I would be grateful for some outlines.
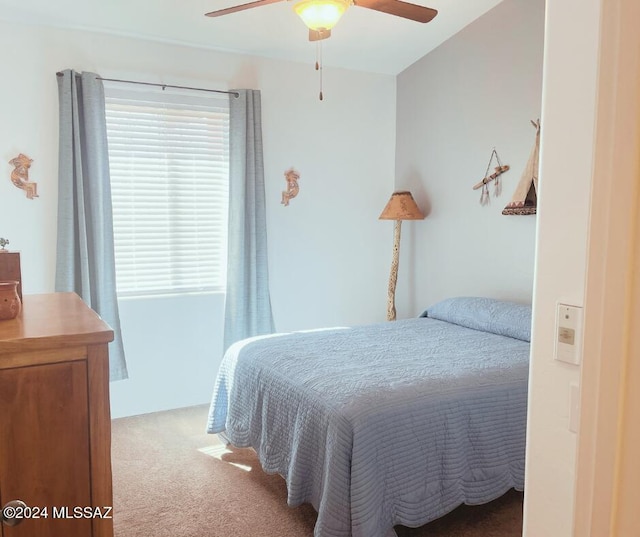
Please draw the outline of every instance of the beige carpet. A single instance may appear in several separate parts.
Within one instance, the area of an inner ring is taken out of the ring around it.
[[[212,435],[204,434],[207,407],[202,406],[113,420],[112,441],[115,537],[312,537],[316,513],[308,504],[294,509],[287,506],[285,481],[279,476],[264,474],[254,453],[251,449],[227,449]],[[522,494],[513,491],[485,506],[461,507],[447,516],[417,529],[396,528],[399,537],[520,537],[522,521]]]

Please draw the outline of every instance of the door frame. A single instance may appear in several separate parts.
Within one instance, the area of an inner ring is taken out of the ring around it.
[[[633,326],[640,326],[640,155],[640,36],[634,21],[640,20],[640,3],[636,0],[603,0],[602,9],[596,135],[585,296],[584,351],[581,375],[581,407],[580,430],[577,441],[576,488],[573,536],[578,537],[622,536],[640,516],[629,502],[630,495],[624,491],[630,486],[628,475],[638,476],[640,466],[627,454],[640,450],[639,396],[633,390],[640,382],[640,346],[633,338]]]

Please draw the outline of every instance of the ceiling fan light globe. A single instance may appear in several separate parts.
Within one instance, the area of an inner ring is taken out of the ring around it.
[[[324,30],[329,30],[335,26],[343,14],[346,10],[350,3],[348,0],[302,0],[294,5],[294,11],[298,14],[309,29],[317,31]]]

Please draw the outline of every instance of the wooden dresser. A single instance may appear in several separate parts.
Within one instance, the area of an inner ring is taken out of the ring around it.
[[[108,344],[114,338],[112,329],[73,292],[24,296],[21,314],[16,319],[0,322],[0,506],[11,506],[4,510],[0,537],[113,537],[112,504]],[[16,512],[26,515],[18,524],[3,517]],[[21,507],[14,500],[22,500],[27,508]]]

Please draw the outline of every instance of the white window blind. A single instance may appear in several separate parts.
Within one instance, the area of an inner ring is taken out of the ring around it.
[[[156,294],[175,294],[224,290],[226,279],[228,192],[228,162],[229,112],[227,95],[207,94],[203,97],[128,91],[106,87],[106,115],[113,210],[117,288],[118,296],[138,296]]]

